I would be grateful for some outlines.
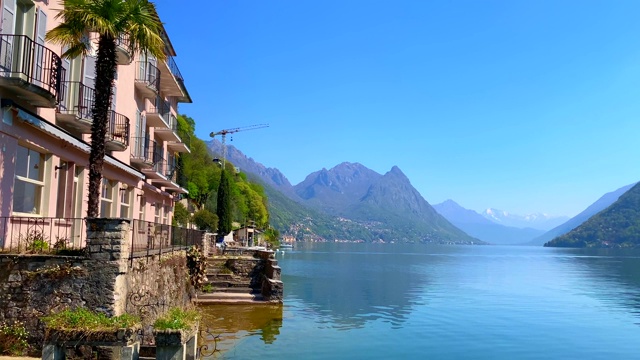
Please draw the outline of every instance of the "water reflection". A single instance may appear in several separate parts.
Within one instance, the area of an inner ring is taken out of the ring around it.
[[[640,319],[640,249],[563,249],[559,251],[567,255],[574,267],[574,271],[582,272],[584,277],[582,288],[586,295],[593,297],[614,308],[622,309],[631,313]]]
[[[390,324],[391,328],[399,329],[409,319],[413,307],[417,305],[425,305],[431,274],[428,269],[424,270],[424,262],[432,264],[443,261],[442,256],[430,256],[424,253],[424,245],[417,245],[419,252],[410,245],[368,244],[305,244],[301,251],[286,253],[277,257],[283,269],[283,280],[285,284],[285,298],[287,306],[300,307],[293,310],[317,322],[321,328],[325,327],[340,330],[347,330],[365,327],[367,322],[380,321]]]
[[[222,354],[233,347],[239,341],[249,335],[256,335],[266,344],[270,344],[276,341],[283,323],[283,307],[280,305],[263,305],[259,306],[251,305],[211,305],[209,306],[200,306],[199,310],[202,316],[201,325],[201,329],[209,329],[210,336],[200,340],[200,345],[208,345],[210,349],[217,348],[220,352],[213,355]],[[219,339],[216,344],[214,337],[219,335]]]

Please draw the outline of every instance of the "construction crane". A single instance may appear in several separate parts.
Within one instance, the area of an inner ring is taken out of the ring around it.
[[[269,124],[257,124],[248,126],[222,130],[215,132],[210,132],[210,137],[213,138],[217,135],[221,135],[221,140],[223,152],[223,158],[222,167],[224,170],[226,163],[226,135],[235,133],[237,132],[251,130],[269,127]]]

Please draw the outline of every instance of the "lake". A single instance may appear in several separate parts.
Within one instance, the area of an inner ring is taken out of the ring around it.
[[[374,244],[306,243],[297,245],[295,251],[277,254],[285,287],[284,305],[280,307],[213,306],[203,308],[203,325],[220,337],[214,359],[392,359],[396,358],[479,359],[639,359],[640,353],[640,251],[566,249],[510,246],[445,246],[410,244]]]

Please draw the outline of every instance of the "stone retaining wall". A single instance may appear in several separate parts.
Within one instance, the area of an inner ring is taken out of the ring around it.
[[[92,219],[88,224],[87,257],[78,257],[47,255],[0,255],[0,322],[14,323],[22,322],[31,334],[30,344],[42,345],[44,330],[40,317],[69,308],[83,307],[114,316],[128,313],[146,316],[145,322],[153,322],[156,317],[173,306],[184,306],[189,304],[193,289],[189,282],[185,251],[180,251],[129,260],[130,230],[129,221],[124,219]]]

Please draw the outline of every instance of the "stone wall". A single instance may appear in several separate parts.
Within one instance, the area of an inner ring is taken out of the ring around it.
[[[94,219],[88,224],[87,257],[77,257],[46,255],[0,255],[0,322],[23,322],[31,334],[30,344],[42,344],[44,330],[40,317],[69,308],[83,307],[114,316],[129,313],[145,316],[145,323],[153,322],[156,317],[173,306],[184,306],[190,303],[193,289],[189,282],[185,251],[152,255],[129,260],[130,234],[128,219]]]

